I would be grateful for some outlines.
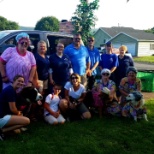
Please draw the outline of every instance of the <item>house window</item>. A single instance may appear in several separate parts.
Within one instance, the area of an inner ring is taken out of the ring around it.
[[[154,50],[154,44],[150,44],[150,50]]]

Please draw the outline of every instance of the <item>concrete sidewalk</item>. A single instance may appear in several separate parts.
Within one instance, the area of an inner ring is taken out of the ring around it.
[[[154,72],[154,64],[143,63],[139,62],[134,62],[135,66],[137,69],[138,70],[153,70]]]

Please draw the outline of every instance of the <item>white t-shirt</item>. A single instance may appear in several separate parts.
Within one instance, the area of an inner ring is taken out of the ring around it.
[[[50,105],[50,109],[55,112],[59,111],[58,110],[58,107],[60,100],[59,96],[54,95],[54,96],[51,94],[49,94],[46,98],[45,102],[49,104]],[[44,110],[44,114],[45,116],[48,112],[49,113],[45,108]]]
[[[83,94],[81,93],[85,93],[86,92],[84,87],[81,83],[79,89],[76,91],[74,91],[73,85],[69,82],[67,82],[64,87],[65,89],[69,91],[69,96],[70,96],[76,99],[81,98],[79,97]]]

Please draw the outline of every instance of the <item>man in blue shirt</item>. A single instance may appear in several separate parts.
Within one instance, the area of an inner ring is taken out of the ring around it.
[[[79,34],[75,34],[73,39],[73,43],[67,46],[64,51],[64,54],[68,55],[69,59],[70,58],[73,70],[73,72],[79,74],[81,77],[81,82],[85,87],[87,83],[87,80],[86,75],[90,68],[90,58],[87,50],[86,47],[81,44],[81,35]]]
[[[111,74],[110,79],[114,81],[115,80],[114,75],[114,73],[118,65],[118,58],[116,54],[112,53],[112,46],[111,42],[107,42],[105,48],[106,46],[106,53],[101,55],[100,65],[99,63],[99,65],[101,70],[105,68],[109,69],[111,72]]]
[[[87,88],[91,90],[93,86],[95,81],[95,77],[97,73],[96,69],[99,63],[100,59],[100,54],[97,48],[94,47],[94,37],[89,37],[88,40],[88,44],[87,48],[90,58],[91,62],[90,69],[87,75],[88,77],[88,83]]]

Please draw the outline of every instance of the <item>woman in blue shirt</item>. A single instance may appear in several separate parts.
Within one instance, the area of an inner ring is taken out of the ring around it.
[[[132,58],[126,55],[125,54],[127,50],[127,47],[123,45],[119,48],[120,54],[118,56],[119,66],[118,66],[116,71],[117,83],[120,84],[121,79],[127,76],[127,72],[126,74],[128,68],[131,66],[134,66],[134,62],[133,62]]]
[[[50,84],[53,85],[56,83],[57,84],[61,85],[63,88],[64,86],[65,85],[68,80],[69,82],[70,74],[73,72],[70,59],[69,58],[67,55],[63,54],[64,46],[64,44],[60,43],[58,43],[56,49],[56,53],[52,54],[49,59],[50,63]],[[62,91],[60,95],[63,97],[64,97],[64,90],[62,87]]]
[[[24,126],[29,124],[30,122],[29,118],[23,116],[21,112],[21,111],[18,110],[16,106],[16,97],[17,99],[16,91],[21,88],[22,88],[24,84],[24,80],[23,76],[19,75],[16,75],[13,80],[13,84],[9,86],[2,90],[2,92],[0,94],[0,140],[3,140],[3,133],[13,130],[19,129],[20,128]]]
[[[38,82],[39,86],[38,84],[39,88],[39,92],[43,94],[48,88],[48,81],[49,75],[48,71],[49,73],[49,68],[50,64],[49,60],[46,55],[47,48],[46,43],[47,42],[45,42],[41,40],[41,41],[38,42],[37,49],[38,52],[35,55],[36,62],[37,68],[37,73],[39,81]]]
[[[119,48],[120,53],[118,57],[119,64],[116,71],[116,83],[118,88],[121,80],[121,79],[127,76],[127,71],[130,66],[134,66],[134,62],[133,62],[132,58],[126,55],[125,54],[127,50],[127,47],[123,45]],[[118,90],[117,94],[118,98],[120,96],[120,92]]]

